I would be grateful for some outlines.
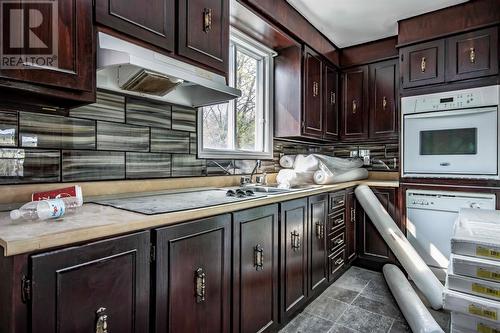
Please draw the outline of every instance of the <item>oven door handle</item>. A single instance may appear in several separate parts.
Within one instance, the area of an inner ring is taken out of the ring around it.
[[[410,114],[403,115],[405,119],[414,119],[435,118],[441,117],[458,116],[477,114],[491,112],[496,112],[498,108],[494,107],[484,107],[486,108],[465,109],[459,110],[430,112],[426,113]]]

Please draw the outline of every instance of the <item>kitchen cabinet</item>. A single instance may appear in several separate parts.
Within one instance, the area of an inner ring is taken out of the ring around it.
[[[364,65],[348,69],[343,74],[343,107],[341,117],[342,121],[341,132],[341,140],[360,140],[368,138],[368,114],[369,110],[368,105],[369,101],[368,92],[368,66]]]
[[[279,247],[278,240],[278,204],[273,204],[233,213],[233,328],[233,332],[249,333],[271,331],[276,327],[278,320],[278,251]]]
[[[155,332],[212,332],[217,333],[230,331],[231,250],[231,215],[228,214],[154,230],[153,235],[156,252],[154,275],[155,287],[154,302]]]
[[[338,98],[338,71],[333,67],[325,64],[324,69],[324,133],[323,138],[329,140],[338,140],[339,134],[339,121]]]
[[[175,35],[175,0],[130,0],[126,1],[116,0],[96,0],[95,4],[96,18],[97,23],[111,28],[170,52],[174,51]]]
[[[451,37],[446,40],[447,46],[447,69],[446,76],[447,81],[454,81],[479,77],[498,74],[498,27],[479,30]]]
[[[312,136],[322,138],[323,134],[323,96],[323,63],[317,53],[306,47],[304,55],[304,77],[305,81],[304,100],[304,111],[303,130],[304,134]]]
[[[227,72],[229,49],[229,0],[178,0],[178,54],[196,62],[206,65],[226,74]]]
[[[350,188],[350,189],[346,191],[346,202],[345,206],[346,224],[346,259],[349,263],[356,259],[357,255],[357,244],[356,240],[357,234],[357,223],[356,216],[357,218],[356,203],[356,199],[354,191],[354,188]]]
[[[445,44],[443,39],[437,40],[406,47],[400,49],[400,64],[402,71],[402,88],[408,88],[439,83],[443,83],[445,79]]]
[[[106,325],[114,331],[126,333],[140,333],[149,331],[149,284],[150,234],[146,231],[134,234],[34,255],[30,257],[31,315],[31,333],[59,332],[64,333],[97,332]]]
[[[45,57],[43,62],[37,62],[36,66],[25,62],[22,69],[0,69],[0,86],[11,89],[7,95],[11,98],[16,98],[16,93],[21,92],[20,97],[25,104],[27,101],[38,102],[40,96],[51,96],[44,100],[43,106],[57,101],[48,102],[49,98],[91,101],[95,99],[95,37],[93,21],[93,9],[91,0],[67,0],[54,2],[54,6],[58,6],[58,20],[54,31],[52,26],[42,26],[36,29],[36,38],[48,48],[42,48],[42,53],[55,54],[49,58]],[[13,54],[26,53],[30,56],[35,56],[40,53],[40,49],[29,49],[23,41],[16,41],[23,43],[23,49],[12,49]],[[42,13],[46,13],[47,4],[42,7],[37,7]],[[51,20],[47,19],[43,24],[51,24]],[[11,6],[20,6],[20,4],[5,4]],[[53,42],[56,37],[58,42]],[[14,40],[10,44],[16,44]]]
[[[326,286],[327,280],[327,268],[326,264],[327,254],[326,240],[328,235],[325,233],[328,210],[328,203],[329,201],[328,194],[321,194],[308,198],[309,227],[311,231],[309,243],[309,289],[312,294],[321,291]]]
[[[280,264],[280,302],[281,306],[280,313],[280,322],[284,322],[300,308],[304,305],[308,295],[307,277],[308,255],[308,218],[307,209],[308,207],[307,198],[297,199],[298,200],[288,201],[280,204],[280,245],[281,249]]]

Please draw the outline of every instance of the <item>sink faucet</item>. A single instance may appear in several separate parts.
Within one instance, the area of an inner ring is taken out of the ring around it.
[[[261,160],[257,160],[253,169],[251,172],[250,176],[242,176],[240,179],[240,184],[241,186],[248,185],[253,183],[253,177],[255,174],[257,170],[261,165]]]

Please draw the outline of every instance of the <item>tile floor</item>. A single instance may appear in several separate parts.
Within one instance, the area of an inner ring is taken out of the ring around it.
[[[381,273],[372,271],[357,267],[351,267],[321,295],[311,303],[284,328],[279,332],[284,333],[300,332],[305,333],[365,333],[388,332],[392,333],[411,332],[390,291]],[[445,332],[449,332],[449,314],[445,312],[430,310],[433,316]]]

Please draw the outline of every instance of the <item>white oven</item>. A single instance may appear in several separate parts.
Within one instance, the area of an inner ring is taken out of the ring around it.
[[[402,108],[402,177],[435,177],[458,178],[499,179],[499,166],[500,162],[499,145],[499,106],[500,92],[499,85],[478,88],[416,96],[404,97],[401,102]]]

